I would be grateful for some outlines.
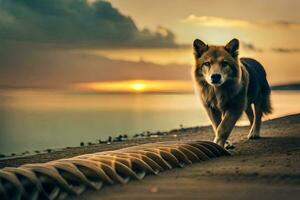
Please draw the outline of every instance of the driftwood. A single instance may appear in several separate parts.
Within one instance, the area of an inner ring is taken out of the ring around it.
[[[183,167],[186,165],[211,159],[221,156],[230,155],[225,149],[211,142],[205,141],[179,141],[175,142],[166,142],[146,144],[113,151],[108,151],[90,154],[82,155],[76,157],[35,164],[26,164],[16,168],[8,167],[0,169],[0,200],[19,200],[28,199],[32,200],[43,199],[63,199],[69,195],[78,195],[90,188],[98,191],[104,184],[109,185],[116,183],[124,184],[133,179],[141,180],[148,174],[157,174],[165,170],[171,169],[175,167]]]

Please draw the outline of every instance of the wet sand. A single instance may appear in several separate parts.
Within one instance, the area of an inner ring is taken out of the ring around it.
[[[106,187],[99,191],[88,191],[78,197],[70,197],[70,199],[86,199],[90,200],[103,199],[121,199],[125,200],[146,199],[237,199],[300,199],[300,114],[284,117],[264,122],[262,129],[262,139],[248,141],[246,138],[249,127],[237,127],[232,134],[230,140],[235,146],[231,157],[225,157],[188,166],[182,169],[173,169],[169,171],[163,172],[156,176],[147,176],[141,181],[132,181],[126,185],[117,185]],[[65,157],[70,157],[81,154],[107,150],[111,150],[143,143],[159,141],[188,139],[197,140],[210,140],[214,137],[211,127],[197,127],[179,130],[174,130],[163,136],[155,138],[134,139],[124,142],[119,142],[111,144],[102,144],[90,146],[72,148],[61,151],[31,156],[0,161],[0,167],[11,166],[18,166],[25,163],[44,162]]]

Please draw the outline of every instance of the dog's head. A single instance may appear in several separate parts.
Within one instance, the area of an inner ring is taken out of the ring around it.
[[[232,39],[229,43],[224,46],[210,46],[206,44],[202,41],[198,39],[196,39],[193,44],[196,64],[193,72],[196,79],[199,83],[204,81],[213,86],[218,87],[222,85],[227,82],[235,82],[239,80],[241,75],[241,70],[238,63],[238,55],[239,41],[236,39]]]

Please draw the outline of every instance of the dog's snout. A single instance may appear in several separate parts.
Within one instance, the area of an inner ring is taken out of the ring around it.
[[[216,74],[212,74],[211,77],[211,82],[215,84],[220,83],[222,76],[221,78],[221,74],[215,73]]]

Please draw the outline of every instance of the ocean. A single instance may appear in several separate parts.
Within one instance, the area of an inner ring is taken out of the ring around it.
[[[99,140],[105,140],[110,136],[114,137],[121,134],[131,136],[145,132],[167,131],[175,128],[208,125],[209,121],[200,103],[194,94],[144,94],[140,93],[136,94],[74,94],[61,91],[29,89],[13,89],[0,91],[0,154],[7,155],[15,154],[19,155],[27,151],[30,153],[47,149],[55,149],[59,148],[79,146],[81,142],[85,143],[90,142],[95,143]],[[281,116],[300,112],[300,92],[275,91],[271,94],[274,108],[274,113],[265,119],[270,119]],[[243,117],[239,125],[248,124]]]

